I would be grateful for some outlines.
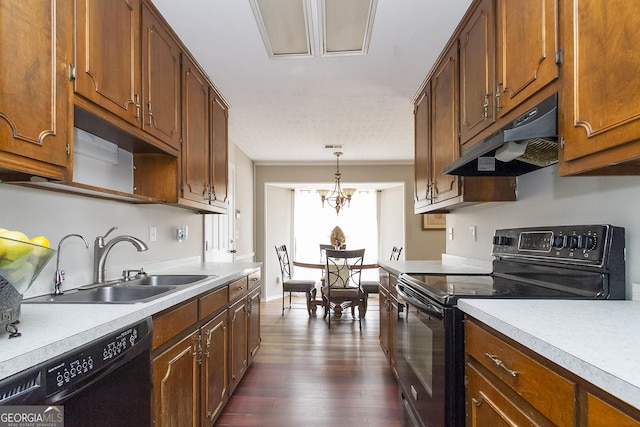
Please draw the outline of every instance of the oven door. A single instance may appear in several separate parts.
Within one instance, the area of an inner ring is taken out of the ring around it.
[[[462,328],[462,322],[456,322],[457,310],[453,307],[443,307],[434,302],[427,301],[423,298],[417,298],[400,281],[397,286],[398,295],[406,307],[399,315],[397,331],[397,366],[402,398],[403,420],[405,426],[429,427],[458,426],[464,424],[464,387],[461,380],[463,373],[454,361],[456,351],[462,354],[460,348],[463,344],[462,336],[457,334]]]

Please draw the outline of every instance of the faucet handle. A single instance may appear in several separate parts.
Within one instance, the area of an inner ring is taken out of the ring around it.
[[[95,245],[99,246],[100,247],[104,246],[104,239],[112,232],[118,228],[117,226],[113,226],[102,236],[100,236],[96,237],[95,241]]]
[[[119,228],[116,226],[111,227],[107,232],[106,232],[104,236],[102,236],[102,238],[106,238],[110,233]]]

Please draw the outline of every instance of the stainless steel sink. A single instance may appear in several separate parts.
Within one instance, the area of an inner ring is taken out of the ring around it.
[[[150,275],[142,278],[125,281],[115,281],[104,284],[94,284],[58,295],[47,295],[23,300],[23,303],[45,303],[106,304],[129,304],[149,302],[183,286],[193,284],[199,281],[212,277],[204,275]]]
[[[104,303],[129,304],[147,302],[163,295],[175,289],[175,286],[153,286],[155,287],[143,286],[112,285],[110,286],[104,286],[87,289],[66,292],[56,296],[48,295],[24,300],[23,303],[78,303],[85,304]]]
[[[178,286],[189,285],[196,282],[214,276],[198,275],[147,275],[146,277],[137,279],[130,280],[126,283],[130,285],[153,286]]]

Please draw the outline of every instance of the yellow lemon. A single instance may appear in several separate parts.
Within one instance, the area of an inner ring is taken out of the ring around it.
[[[47,238],[41,235],[30,239],[30,243],[48,248],[50,247],[50,243]]]
[[[30,245],[26,245],[22,242],[29,242],[29,238],[24,233],[17,231],[7,231],[0,233],[0,236],[6,239],[0,239],[0,254],[6,259],[14,261],[30,253],[31,249]]]

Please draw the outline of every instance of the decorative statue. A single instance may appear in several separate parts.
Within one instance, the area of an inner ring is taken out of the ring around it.
[[[331,243],[334,247],[338,248],[345,244],[346,242],[346,238],[344,233],[339,226],[335,226],[330,235],[330,239]]]

